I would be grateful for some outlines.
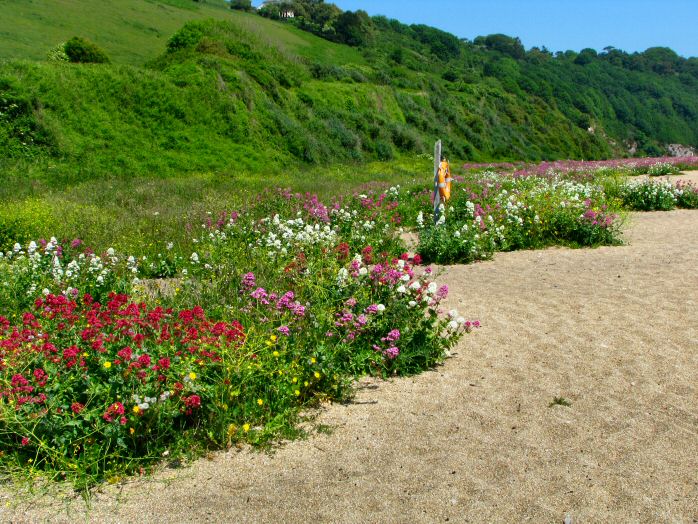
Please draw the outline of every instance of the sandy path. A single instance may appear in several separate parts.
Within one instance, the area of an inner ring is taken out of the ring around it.
[[[38,501],[0,510],[0,519],[114,522],[445,522],[561,522],[567,513],[577,522],[698,522],[698,210],[632,215],[627,246],[586,250],[559,249],[499,254],[493,262],[451,268],[440,278],[452,287],[451,303],[484,323],[480,332],[469,335],[442,368],[411,378],[362,387],[352,404],[328,406],[319,421],[335,426],[335,432],[284,445],[273,456],[245,451],[224,453],[189,467],[119,487],[107,486],[86,515],[79,499],[59,508]],[[548,407],[555,395],[571,400],[572,407]],[[0,494],[0,508],[8,500]]]

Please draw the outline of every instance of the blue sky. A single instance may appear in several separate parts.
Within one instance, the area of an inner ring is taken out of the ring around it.
[[[422,23],[443,29],[460,37],[472,39],[479,35],[501,33],[520,37],[525,47],[544,46],[553,51],[590,47],[600,50],[609,45],[631,52],[655,46],[667,46],[684,56],[698,56],[698,0],[329,0],[346,10],[362,9],[373,15],[382,14],[409,24]]]

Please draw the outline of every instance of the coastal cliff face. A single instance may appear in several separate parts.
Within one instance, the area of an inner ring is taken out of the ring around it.
[[[668,144],[666,146],[669,156],[678,157],[693,157],[698,156],[695,147],[688,146],[681,144]]]

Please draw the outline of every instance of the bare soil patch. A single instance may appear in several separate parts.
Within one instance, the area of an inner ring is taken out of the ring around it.
[[[562,522],[567,514],[576,522],[698,522],[698,211],[632,214],[627,246],[582,250],[555,249],[497,254],[494,261],[448,268],[439,280],[451,286],[450,304],[482,322],[484,328],[466,337],[444,366],[416,377],[385,382],[365,381],[351,404],[328,406],[318,420],[335,431],[286,444],[271,455],[248,451],[221,453],[182,469],[164,471],[152,478],[103,488],[87,511],[79,499],[67,503],[50,497],[15,500],[9,492],[0,492],[0,516],[3,521],[184,522],[452,522]],[[556,396],[568,400],[571,406],[550,405]]]

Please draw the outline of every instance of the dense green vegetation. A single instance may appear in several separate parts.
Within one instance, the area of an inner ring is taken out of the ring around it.
[[[517,39],[495,34],[466,42],[436,29],[358,13],[348,14],[322,2],[299,1],[291,4],[298,14],[292,21],[275,21],[253,13],[231,10],[223,2],[157,1],[123,1],[118,7],[87,0],[79,11],[71,2],[3,0],[0,55],[10,60],[0,63],[0,169],[3,179],[0,199],[11,200],[82,188],[90,205],[90,181],[151,179],[161,177],[209,178],[233,185],[271,174],[281,183],[312,166],[345,165],[379,161],[409,163],[430,150],[434,139],[442,137],[447,155],[456,160],[599,158],[627,154],[627,145],[636,143],[639,154],[659,154],[666,143],[698,144],[698,62],[658,48],[632,55],[613,49],[552,54],[543,49],[525,50]],[[76,36],[91,40],[111,59],[111,64],[71,64],[60,61],[60,44]]]

